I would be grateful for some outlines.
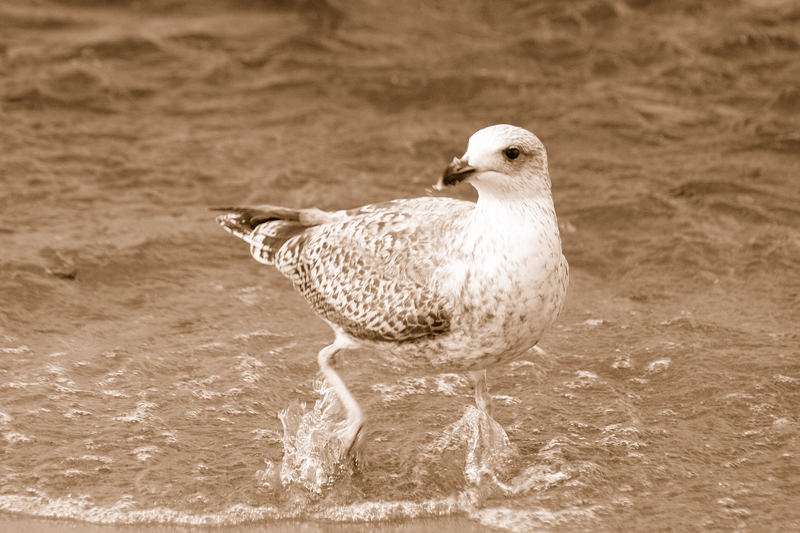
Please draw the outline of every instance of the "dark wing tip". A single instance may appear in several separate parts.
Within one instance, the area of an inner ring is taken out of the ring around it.
[[[295,222],[300,221],[300,210],[276,206],[263,205],[265,206],[216,207],[210,207],[209,210],[216,211],[226,212],[232,215],[238,215],[237,220],[239,225],[249,226],[250,230],[263,223],[275,220],[283,220]],[[221,223],[230,218],[225,215],[222,215],[216,219]]]

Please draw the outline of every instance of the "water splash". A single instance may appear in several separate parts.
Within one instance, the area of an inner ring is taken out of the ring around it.
[[[461,477],[483,495],[524,491],[531,489],[531,472],[524,471],[520,480],[514,477],[520,462],[519,451],[509,438],[502,426],[487,414],[473,406],[468,406],[459,420],[446,427],[422,452],[415,470],[418,482],[425,484],[431,477]],[[347,457],[347,452],[338,435],[343,415],[342,408],[333,390],[321,379],[314,386],[320,397],[311,408],[296,401],[278,415],[284,427],[282,441],[284,452],[279,475],[283,487],[300,486],[311,493],[320,494],[348,472],[353,464]]]
[[[441,435],[427,446],[422,455],[426,464],[432,464],[441,467],[448,463],[454,465],[463,464],[463,477],[468,483],[479,487],[501,483],[499,479],[506,476],[512,468],[514,459],[519,458],[519,452],[511,442],[501,425],[484,412],[473,406],[468,406],[460,419],[446,427]]]
[[[424,482],[430,478],[428,467],[435,466],[438,475],[455,474],[454,469],[458,468],[465,481],[470,485],[462,494],[473,498],[467,508],[473,510],[481,507],[481,502],[498,495],[515,496],[547,490],[572,479],[585,465],[573,465],[564,456],[564,448],[570,444],[552,440],[537,452],[532,464],[529,457],[524,457],[510,440],[502,426],[487,414],[473,406],[469,406],[459,420],[449,426],[426,448],[421,457],[424,466],[417,466],[418,479]]]
[[[314,388],[321,396],[309,410],[305,403],[295,402],[279,414],[283,427],[283,441],[284,453],[280,473],[281,483],[285,486],[294,484],[299,485],[312,492],[319,494],[326,487],[330,486],[343,472],[348,464],[346,460],[347,450],[338,436],[338,431],[343,417],[341,405],[334,391],[322,379],[315,382]]]

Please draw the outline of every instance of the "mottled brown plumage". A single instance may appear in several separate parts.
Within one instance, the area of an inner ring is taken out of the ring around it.
[[[262,263],[272,264],[291,281],[318,315],[356,339],[397,342],[441,334],[449,329],[452,312],[448,308],[449,304],[436,289],[432,281],[435,271],[451,260],[451,253],[446,253],[455,243],[453,238],[463,231],[466,215],[474,209],[474,203],[445,198],[419,198],[380,203],[352,210],[335,212],[300,223],[301,211],[267,206],[236,208],[237,213],[219,216],[219,221],[225,228],[251,244],[251,255]]]

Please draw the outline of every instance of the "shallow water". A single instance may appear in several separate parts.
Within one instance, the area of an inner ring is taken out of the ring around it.
[[[510,3],[490,9],[477,1],[383,7],[367,2],[302,10],[291,2],[18,2],[0,5],[0,391],[0,511],[19,516],[66,518],[101,524],[236,525],[394,524],[413,528],[419,519],[457,518],[444,527],[465,532],[465,524],[511,531],[791,530],[800,528],[798,437],[800,402],[800,94],[797,90],[800,4],[782,1],[693,3],[621,1]],[[488,373],[498,427],[474,409],[470,382],[461,375],[408,374],[364,350],[344,354],[338,366],[369,418],[357,466],[338,460],[342,451],[333,434],[339,417],[319,381],[315,354],[332,336],[279,274],[250,260],[245,246],[217,228],[208,206],[260,203],[339,208],[425,193],[453,155],[461,154],[472,131],[498,121],[519,124],[536,132],[548,147],[555,200],[572,277],[567,307],[536,353]]]

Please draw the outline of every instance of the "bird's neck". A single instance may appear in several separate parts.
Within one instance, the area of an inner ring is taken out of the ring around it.
[[[514,246],[514,242],[525,243],[536,241],[547,240],[546,246],[561,248],[560,238],[553,200],[549,188],[526,190],[505,190],[475,185],[480,195],[467,227],[465,246],[469,248],[485,246],[493,246],[492,242],[502,246]]]
[[[513,217],[527,217],[537,211],[553,209],[553,200],[550,191],[479,191],[479,196],[476,207],[476,211],[489,216],[501,218],[508,216]]]
[[[538,218],[545,214],[555,220],[555,211],[551,192],[549,187],[541,187],[531,186],[527,188],[503,188],[483,183],[474,183],[479,195],[474,216],[479,217],[488,222],[495,220],[500,223],[506,220],[519,222],[532,217]]]

